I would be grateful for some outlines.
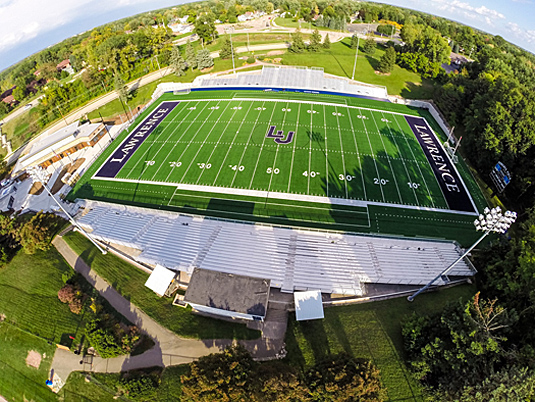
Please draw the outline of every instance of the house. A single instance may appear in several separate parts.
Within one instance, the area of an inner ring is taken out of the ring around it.
[[[71,65],[69,59],[64,59],[66,60],[61,61],[56,67],[59,72],[66,70],[69,74],[74,74],[74,70]]]
[[[183,25],[185,24],[180,24],[176,22],[167,25],[175,34],[182,34],[190,32],[192,32],[193,28],[192,24]]]

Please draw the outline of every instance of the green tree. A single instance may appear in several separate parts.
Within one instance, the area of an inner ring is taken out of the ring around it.
[[[187,66],[191,69],[197,68],[197,59],[195,51],[189,39],[186,46],[186,60]]]
[[[319,33],[318,29],[316,28],[313,32],[310,38],[310,42],[308,47],[308,51],[313,52],[319,52],[321,48],[321,36]]]
[[[389,36],[395,33],[395,29],[393,25],[386,24],[385,24],[378,25],[377,30],[377,32],[378,32],[384,35]]]
[[[368,37],[365,41],[363,47],[364,54],[365,53],[371,55],[372,55],[375,53],[376,49],[376,43],[373,37]]]
[[[383,73],[390,73],[393,69],[395,64],[396,58],[396,53],[393,47],[389,47],[385,52],[381,58],[379,64],[379,70]]]
[[[331,47],[331,43],[328,32],[325,36],[322,46],[325,49],[330,49]]]
[[[197,52],[197,65],[200,70],[211,67],[214,65],[214,61],[210,55],[210,51],[207,49],[203,49]]]
[[[305,43],[304,43],[300,29],[298,27],[295,32],[291,34],[292,40],[289,50],[292,52],[297,53],[301,53],[305,51],[306,47]]]
[[[351,46],[350,44],[351,49],[356,49],[358,45],[359,41],[359,39],[357,35],[356,34],[351,37]]]
[[[201,357],[198,361],[191,363],[189,373],[181,377],[183,397],[184,401],[201,402],[224,401],[249,401],[250,397],[253,378],[250,377],[255,364],[250,355],[243,347],[238,345],[238,346],[226,348],[224,352]]]
[[[20,243],[24,250],[28,254],[33,254],[37,250],[46,250],[50,247],[50,243],[53,235],[63,221],[61,218],[51,213],[37,212],[29,221],[24,224],[20,230]]]
[[[120,74],[116,73],[114,77],[114,86],[119,98],[123,103],[127,102],[129,95],[127,87],[124,81],[120,75]]]
[[[219,50],[219,55],[221,59],[228,59],[232,57],[234,49],[231,42],[230,38],[225,38],[222,45],[220,52]],[[235,58],[235,53],[234,56]]]
[[[386,391],[382,388],[378,369],[369,360],[357,359],[345,354],[340,354],[335,356],[330,356],[319,362],[308,371],[306,375],[306,380],[309,386],[312,400],[323,401],[351,402],[354,401],[386,401]]]
[[[181,76],[185,74],[186,66],[186,64],[181,54],[180,49],[177,45],[172,48],[170,59],[170,65],[173,70],[174,74],[178,76]]]
[[[194,25],[195,27],[193,32],[197,34],[201,40],[201,44],[208,44],[214,41],[218,36],[214,21],[213,14],[203,14],[196,19]]]
[[[19,85],[13,90],[12,94],[14,98],[18,101],[21,101],[25,99],[28,94],[28,91],[27,91],[25,86],[21,86]]]

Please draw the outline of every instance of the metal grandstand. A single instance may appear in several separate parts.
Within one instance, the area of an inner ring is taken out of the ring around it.
[[[323,68],[314,67],[310,68],[305,67],[263,66],[262,70],[222,76],[211,75],[197,77],[193,84],[194,87],[249,87],[294,89],[315,91],[334,92],[384,99],[388,97],[386,87],[372,85],[339,77],[330,76],[324,73]]]
[[[137,249],[135,260],[153,266],[159,264],[173,270],[191,274],[195,267],[234,274],[271,279],[271,286],[289,292],[300,290],[319,290],[323,293],[361,296],[365,294],[365,284],[410,285],[423,285],[438,274],[461,255],[461,251],[453,242],[388,238],[322,231],[314,231],[214,219],[203,217],[93,201],[87,201],[83,215],[76,220],[98,240]],[[453,277],[469,277],[476,273],[468,260],[458,264],[449,275]],[[449,278],[443,278],[437,285],[444,284]]]

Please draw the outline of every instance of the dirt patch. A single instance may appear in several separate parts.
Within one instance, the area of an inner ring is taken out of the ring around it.
[[[64,166],[60,172],[55,182],[50,189],[51,194],[55,194],[63,187],[64,183],[61,180],[70,168],[71,164],[67,164],[69,165]]]
[[[29,192],[30,195],[40,195],[44,190],[42,183],[38,182],[34,182]]]
[[[40,365],[42,357],[41,354],[33,350],[32,350],[28,352],[28,357],[27,355],[26,362],[27,366],[33,367],[38,369]]]
[[[272,50],[274,51],[269,51],[267,54],[267,56],[281,55],[285,53],[285,51],[281,50]]]
[[[385,76],[389,76],[392,74],[390,73],[383,73],[379,71],[376,70],[375,73],[376,75]]]

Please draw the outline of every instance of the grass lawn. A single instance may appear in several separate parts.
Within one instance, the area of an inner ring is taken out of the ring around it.
[[[178,77],[174,74],[167,75],[158,80],[141,87],[131,92],[132,98],[127,102],[133,112],[139,106],[144,105],[150,101],[152,95],[158,84],[165,82],[192,82],[197,76],[206,74],[196,69],[192,71],[188,69],[185,75]],[[116,99],[93,111],[88,114],[88,118],[93,121],[100,120],[100,113],[105,120],[120,115],[124,115],[124,110],[120,101]],[[232,60],[223,60],[219,58],[215,60],[214,68],[211,72],[223,71],[232,69]],[[254,66],[246,71],[259,68],[258,66]],[[240,67],[239,61],[236,61],[236,67]]]
[[[386,86],[389,95],[401,95],[406,98],[417,99],[430,99],[433,87],[429,81],[424,80],[417,74],[402,68],[396,65],[390,75],[379,75],[375,73],[380,59],[384,52],[383,47],[379,44],[375,53],[372,57],[362,51],[363,40],[359,52],[355,76],[355,80],[376,85]],[[326,50],[316,54],[305,52],[300,54],[288,52],[282,56],[284,64],[301,66],[318,67],[323,67],[326,73],[351,78],[355,59],[355,50],[350,48],[350,38],[346,38],[340,42],[333,43],[330,50]]]
[[[27,333],[5,322],[0,324],[0,395],[11,401],[20,401],[24,400],[33,401],[53,401],[57,400],[55,395],[46,387],[45,382],[48,377],[51,364],[55,349],[55,346],[49,344],[45,341],[37,337]],[[26,360],[29,351],[34,351],[43,356],[38,369],[27,365]],[[4,298],[3,292],[1,297]]]
[[[312,30],[316,28],[320,31],[330,31],[339,32],[341,31],[324,27],[316,27],[314,24],[303,21],[299,22],[300,21],[294,21],[290,18],[283,18],[279,17],[274,20],[274,22],[278,27],[309,29],[313,29]]]
[[[102,402],[111,402],[115,401],[116,385],[121,378],[121,374],[115,373],[111,374],[97,373],[91,373],[91,382],[85,380],[87,374],[79,372],[72,372],[59,395],[64,397],[66,402],[73,401],[86,400]],[[167,402],[180,401],[181,391],[181,385],[180,376],[186,373],[189,366],[184,364],[165,368],[161,376],[161,381],[151,402]],[[131,400],[140,400],[135,398]]]
[[[45,252],[39,251],[32,255],[19,252],[6,267],[0,269],[0,312],[6,316],[6,321],[14,323],[16,326],[55,343],[59,343],[63,334],[76,334],[82,317],[71,313],[67,304],[61,303],[56,294],[64,284],[63,276],[67,279],[74,273],[54,247]]]
[[[203,339],[213,339],[217,338],[232,339],[255,339],[260,335],[258,331],[248,330],[244,324],[236,324],[195,315],[188,310],[172,305],[172,298],[161,298],[144,286],[149,275],[112,254],[103,255],[81,234],[74,232],[69,232],[64,238],[74,251],[78,253],[84,261],[126,298],[154,319],[167,328],[184,337]]]
[[[363,357],[372,359],[379,369],[383,383],[387,390],[390,401],[423,401],[422,390],[417,381],[413,379],[404,361],[403,340],[401,334],[401,323],[404,318],[414,313],[425,315],[440,311],[447,302],[462,298],[466,300],[472,297],[476,290],[473,285],[464,285],[420,296],[411,304],[404,298],[356,305],[325,308],[325,320],[297,322],[291,317],[286,335],[286,346],[288,351],[287,362],[292,365],[301,369],[309,367],[325,355],[344,351],[356,357]]]

